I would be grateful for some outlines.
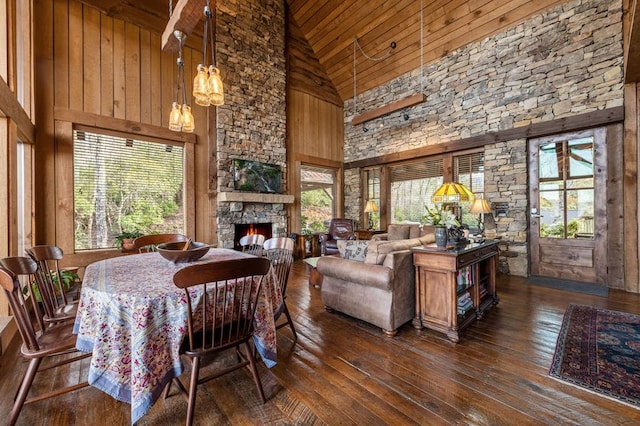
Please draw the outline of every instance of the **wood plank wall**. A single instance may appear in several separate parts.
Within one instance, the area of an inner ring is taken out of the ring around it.
[[[366,6],[356,0],[326,0],[320,3],[304,0],[288,0],[291,12],[332,80],[342,99],[346,100],[353,97],[353,73],[354,37],[358,38],[364,52],[373,57],[382,57],[393,40],[398,45],[389,58],[381,61],[369,61],[360,53],[356,54],[357,66],[357,92],[361,93],[388,82],[398,76],[420,67],[420,5],[423,4],[423,60],[425,64],[443,57],[462,46],[483,39],[515,25],[544,10],[567,2],[569,0],[484,0],[480,1],[458,0],[423,0],[391,0],[371,2]]]
[[[640,185],[638,173],[638,151],[640,147],[640,138],[638,134],[640,107],[640,87],[638,82],[632,82],[625,85],[624,100],[625,114],[623,148],[623,198],[624,214],[624,274],[625,290],[634,293],[640,293],[640,240],[639,236],[640,228],[640,218],[638,214],[638,200],[640,200]],[[638,7],[637,0],[623,0],[624,15],[623,20],[623,42],[625,46],[625,63],[629,60],[629,46],[634,22],[640,19],[636,12]]]
[[[336,91],[292,17],[288,13],[287,20],[287,44],[286,48],[287,66],[287,142],[288,186],[292,194],[296,195],[295,202],[288,207],[289,222],[288,227],[291,232],[301,232],[300,213],[300,169],[302,164],[333,168],[338,171],[338,177],[336,198],[337,202],[336,209],[340,216],[343,211],[343,162],[344,128],[343,105]]]
[[[184,141],[184,135],[166,130],[170,108],[175,95],[177,68],[175,55],[161,51],[160,35],[127,22],[110,17],[89,6],[74,0],[45,0],[40,2],[35,18],[36,24],[37,119],[38,137],[36,189],[36,243],[73,247],[70,237],[74,229],[68,229],[68,217],[73,214],[73,206],[59,202],[69,194],[56,194],[56,184],[66,172],[56,171],[56,167],[70,164],[71,152],[63,150],[64,143],[56,144],[56,137],[62,142],[70,136],[70,116],[82,116],[85,121],[94,114],[104,119],[94,121],[102,126],[138,129],[156,125],[154,132],[177,141]],[[186,212],[195,220],[193,237],[199,240],[216,242],[214,229],[215,205],[209,198],[209,111],[192,103],[191,86],[202,52],[186,47],[183,52],[187,96],[196,121],[195,170],[195,203],[198,214]],[[76,259],[82,267],[85,261]]]

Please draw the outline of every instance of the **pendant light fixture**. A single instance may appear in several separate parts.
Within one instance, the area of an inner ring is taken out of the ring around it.
[[[190,133],[194,131],[195,127],[194,119],[191,112],[191,108],[187,103],[186,88],[184,72],[184,62],[182,56],[182,50],[184,39],[186,38],[185,34],[180,31],[176,30],[173,35],[178,39],[179,45],[179,54],[177,60],[177,65],[178,69],[177,76],[176,93],[169,119],[169,129],[175,131],[180,131]],[[182,94],[182,104],[179,102]]]
[[[224,92],[223,85],[219,70],[216,66],[215,53],[213,14],[210,7],[210,0],[207,0],[204,10],[203,55],[203,62],[197,66],[197,73],[194,79],[193,90],[193,94],[196,104],[203,106],[220,105],[224,105]],[[207,66],[207,44],[210,44],[211,56],[211,65]]]

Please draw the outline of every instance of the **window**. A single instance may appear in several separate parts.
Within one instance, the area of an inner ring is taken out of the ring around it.
[[[463,184],[469,188],[476,197],[484,197],[484,151],[468,153],[458,155],[453,157],[453,181]],[[463,203],[462,207],[462,224],[466,224],[470,229],[478,227],[478,215],[469,213],[472,203]]]
[[[427,207],[431,208],[436,206],[432,200],[432,194],[445,182],[456,182],[464,184],[477,196],[484,197],[484,150],[462,152],[458,154],[449,154],[430,157],[411,162],[388,166],[387,170],[390,199],[388,214],[390,223],[413,222],[421,222]],[[380,188],[385,188],[386,184],[380,174],[379,169],[365,170],[366,187],[363,196],[364,200],[374,199],[379,202]],[[468,213],[472,203],[463,203],[461,207],[462,215],[462,222],[471,228],[477,227],[478,215]],[[379,218],[379,213],[375,213],[373,218]]]
[[[544,144],[539,147],[539,203],[541,216],[540,225],[540,237],[555,238],[580,238],[593,239],[594,235],[594,138],[590,136],[583,138],[571,139],[552,143]]]
[[[424,160],[390,167],[390,223],[411,222],[422,222],[422,216],[426,213],[425,206],[433,207],[431,196],[443,182],[443,162],[442,158]]]
[[[336,171],[333,169],[306,165],[302,165],[300,170],[301,194],[301,230],[304,232],[324,232],[328,227],[324,225],[329,222],[335,215],[335,193]]]
[[[74,133],[74,198],[75,250],[82,250],[115,247],[115,237],[123,232],[139,231],[144,234],[157,233],[185,233],[184,202],[184,148],[167,141],[145,141],[137,139],[95,133],[76,129]]]
[[[32,247],[33,243],[32,238],[33,219],[32,215],[33,209],[33,146],[18,141],[17,148],[17,192],[18,196],[17,203],[17,223],[18,245],[18,254],[22,256],[26,249]]]
[[[372,229],[380,229],[380,208],[381,204],[380,199],[380,186],[381,182],[380,175],[380,168],[373,169],[365,170],[365,178],[367,186],[363,206],[369,201],[375,201],[378,211],[368,212],[367,215],[367,220],[371,222]]]

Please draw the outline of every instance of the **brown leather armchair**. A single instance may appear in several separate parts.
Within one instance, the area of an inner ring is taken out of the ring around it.
[[[335,218],[331,220],[328,232],[319,235],[319,240],[321,248],[321,253],[323,256],[338,253],[337,240],[355,240],[354,227],[354,223],[352,219],[339,218]]]

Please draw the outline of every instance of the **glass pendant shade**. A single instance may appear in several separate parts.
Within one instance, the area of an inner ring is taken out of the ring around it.
[[[432,196],[432,201],[435,203],[454,203],[470,201],[474,201],[475,197],[474,195],[465,185],[453,182],[448,182],[441,185]]]
[[[183,124],[183,118],[180,106],[177,102],[173,102],[172,107],[170,114],[169,121],[169,129],[173,131],[181,131]]]
[[[186,104],[183,104],[182,109],[182,131],[189,133],[193,132],[195,127],[194,118],[191,112],[191,107]]]
[[[219,71],[220,70],[212,65],[209,68],[208,91],[208,95],[210,104],[215,105],[224,105],[224,92],[223,85]]]
[[[210,106],[208,90],[209,74],[206,66],[199,64],[197,68],[197,74],[194,79],[193,88],[193,95],[195,99],[196,104],[203,106]]]

